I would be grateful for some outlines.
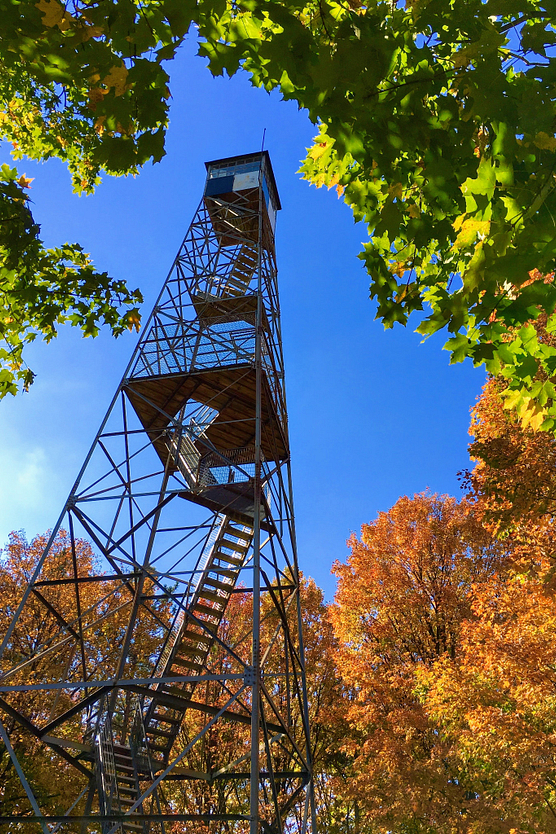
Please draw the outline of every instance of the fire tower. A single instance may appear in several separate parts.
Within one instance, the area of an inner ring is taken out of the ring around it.
[[[245,833],[315,830],[305,676],[274,239],[275,220],[280,203],[267,151],[209,162],[203,198],[60,518],[40,559],[31,569],[28,582],[1,643],[0,735],[20,780],[23,801],[12,815],[0,817],[0,830],[113,834]],[[41,797],[18,757],[13,738],[32,740],[37,755],[56,767],[56,799]]]

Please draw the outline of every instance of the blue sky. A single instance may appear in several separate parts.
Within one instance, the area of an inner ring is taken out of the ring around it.
[[[330,599],[334,593],[331,562],[347,557],[346,539],[403,495],[425,490],[459,494],[457,472],[470,464],[467,452],[469,414],[485,375],[467,364],[450,367],[440,337],[422,341],[410,328],[385,332],[374,319],[375,307],[368,299],[368,279],[357,256],[366,233],[335,193],[308,186],[295,172],[316,130],[294,104],[251,87],[246,77],[213,80],[190,44],[171,69],[173,96],[166,157],[157,166],[149,166],[136,178],[105,179],[92,198],[72,195],[69,173],[56,159],[40,166],[26,161],[18,163],[21,172],[35,178],[30,195],[47,245],[78,241],[91,253],[98,267],[143,289],[146,319],[202,195],[206,160],[259,150],[264,127],[283,208],[278,218],[277,244],[297,526],[301,567],[321,585]],[[114,340],[105,333],[95,340],[81,338],[76,330],[65,328],[53,344],[34,344],[26,356],[38,378],[28,394],[0,401],[0,546],[12,529],[25,530],[29,538],[54,524],[138,337],[130,334]],[[1,149],[0,161],[9,161],[8,148]]]

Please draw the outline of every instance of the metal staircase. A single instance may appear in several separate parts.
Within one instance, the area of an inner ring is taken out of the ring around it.
[[[238,523],[228,516],[222,516],[208,555],[186,609],[177,617],[155,671],[155,678],[196,675],[206,671],[208,656],[228,604],[248,555],[253,535],[253,527]],[[167,764],[174,743],[177,737],[195,688],[196,682],[179,684],[158,684],[143,715],[139,702],[135,716],[135,742],[142,757],[145,769],[152,770],[153,765]],[[106,812],[128,812],[139,796],[137,778],[131,745],[115,744],[110,723],[107,719],[96,733],[99,770],[103,775],[103,793],[107,800]],[[123,831],[143,832],[142,823],[132,821],[123,823]]]
[[[161,677],[182,676],[201,674],[206,669],[207,659],[216,634],[248,554],[253,535],[253,528],[236,522],[228,516],[224,516],[207,562],[186,612],[177,621],[155,674]],[[192,682],[180,684],[161,684],[154,696],[145,716],[145,730],[148,751],[153,761],[167,762],[173,745],[178,733],[196,684]]]
[[[101,795],[102,809],[105,814],[126,814],[136,802],[140,794],[138,776],[134,763],[131,747],[119,744],[114,741],[114,736],[107,697],[102,702],[102,706],[97,713],[97,730],[95,736],[95,756],[102,787]],[[121,823],[120,831],[138,834],[144,834],[145,830],[143,823],[133,818],[133,812],[130,817]]]
[[[228,275],[224,291],[229,294],[239,296],[245,293],[252,279],[258,264],[258,249],[254,244],[244,243],[240,248],[231,271]]]
[[[115,769],[115,777],[117,788],[119,806],[118,810],[125,814],[135,803],[139,795],[139,787],[132,754],[131,748],[123,745],[114,744],[113,749]],[[122,832],[135,832],[135,834],[144,834],[145,830],[143,823],[138,820],[133,820],[133,812],[126,821],[122,822],[121,828]]]
[[[183,600],[184,607],[176,618],[154,672],[154,677],[200,675],[206,668],[209,652],[249,552],[253,537],[253,527],[233,520],[230,516],[221,514],[215,536],[210,543],[210,549],[194,585],[193,594]],[[181,727],[196,685],[192,682],[181,684],[161,684],[155,689],[145,711],[138,702],[134,725],[141,728],[140,740],[136,742],[143,759],[151,765],[167,764],[173,746]],[[167,450],[192,492],[217,484],[207,466],[200,467],[202,455],[198,444],[206,439],[206,432],[219,413],[212,408],[204,405],[189,421],[186,427],[169,435],[166,440]],[[110,784],[104,789],[112,792],[117,802],[117,810],[125,813],[136,802],[139,795],[136,774],[133,769],[134,758],[131,747],[113,742],[108,764],[104,755],[100,769],[110,774]],[[223,300],[242,297],[247,291],[258,264],[258,250],[255,244],[246,242],[239,247],[231,269],[217,288],[217,297]],[[122,831],[143,832],[142,824],[138,822],[122,823]],[[104,748],[109,744],[104,733]]]

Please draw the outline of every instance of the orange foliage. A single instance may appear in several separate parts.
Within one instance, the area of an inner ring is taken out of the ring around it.
[[[505,409],[502,394],[506,386],[504,381],[496,378],[490,378],[485,385],[482,393],[472,412],[470,431],[474,439],[470,446],[470,453],[476,464],[473,471],[465,473],[465,482],[471,494],[485,512],[487,521],[494,523],[496,530],[514,528],[521,523],[542,523],[549,522],[556,509],[556,440],[550,433],[524,429],[513,414]]]
[[[75,623],[78,609],[74,583],[43,585],[28,597],[3,657],[3,674],[8,684],[67,680],[72,681],[110,677],[119,662],[122,635],[125,631],[132,596],[119,581],[106,580],[102,582],[84,582],[80,587],[84,656],[80,652],[78,642],[63,629],[53,610],[69,624]],[[85,786],[84,778],[69,764],[40,743],[2,710],[1,718],[7,729],[16,753],[42,807],[54,814],[64,813],[70,802]],[[37,536],[29,544],[21,533],[12,533],[8,544],[0,558],[0,634],[4,635],[30,578],[47,544],[49,534]],[[36,725],[41,726],[67,710],[75,703],[76,692],[65,690],[2,694],[2,698]],[[142,615],[134,632],[126,675],[139,676],[149,668],[151,655],[161,646],[160,625],[149,615]],[[0,751],[0,814],[28,813],[29,805],[6,751]],[[73,577],[73,558],[69,534],[61,530],[56,537],[39,576],[41,583]],[[93,550],[87,540],[75,541],[75,554],[79,578],[98,576]],[[56,731],[78,740],[85,729],[81,712]],[[124,695],[125,702],[120,712],[123,721],[115,729],[125,735],[131,712],[130,695]],[[157,601],[153,603],[159,617],[167,616],[167,603]]]
[[[556,611],[554,594],[541,579],[510,572],[506,577],[494,577],[472,593],[472,617],[463,624],[457,664],[441,658],[432,667],[420,670],[419,678],[422,688],[422,701],[429,717],[450,747],[450,758],[473,780],[469,831],[526,832],[556,831]]]
[[[472,608],[475,590],[491,584],[507,556],[507,547],[493,539],[478,520],[469,502],[425,494],[401,498],[388,513],[381,513],[374,523],[363,526],[361,540],[351,537],[351,552],[346,565],[335,564],[335,572],[339,580],[333,619],[340,644],[337,663],[349,690],[347,716],[350,732],[343,748],[352,760],[352,774],[344,795],[359,803],[362,830],[377,832],[401,831],[478,832],[472,825],[476,780],[454,753],[453,743],[429,709],[424,693],[423,676],[441,662],[458,667],[465,622],[474,617]]]

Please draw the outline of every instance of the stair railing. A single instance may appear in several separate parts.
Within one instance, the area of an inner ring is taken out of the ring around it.
[[[100,778],[98,788],[103,813],[108,815],[114,811],[121,812],[120,800],[116,775],[113,734],[110,714],[108,708],[107,699],[103,699],[103,705],[99,713],[98,729],[95,735],[95,755],[97,762],[97,767]]]
[[[197,484],[199,463],[201,454],[194,441],[199,438],[203,437],[218,413],[209,406],[205,406],[197,413],[191,417],[186,427],[177,430],[167,438],[167,445],[177,466],[185,478],[191,491],[195,491]]]
[[[189,601],[193,598],[201,583],[211,556],[225,523],[225,516],[218,515],[202,550],[198,558],[190,580],[181,600],[182,605],[188,607]],[[181,607],[177,613],[172,624],[163,649],[153,672],[153,677],[162,677],[170,660],[172,653],[181,633],[185,617],[185,610]]]

